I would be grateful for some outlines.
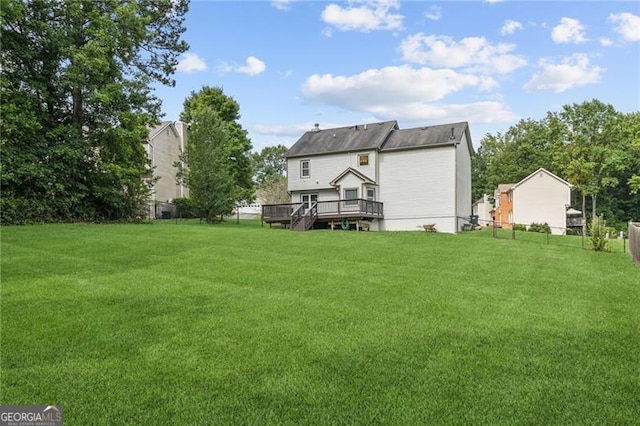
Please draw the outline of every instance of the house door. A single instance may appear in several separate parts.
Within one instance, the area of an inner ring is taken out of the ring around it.
[[[375,192],[375,188],[369,187],[368,186],[366,190],[367,198],[367,203],[366,205],[367,213],[374,213],[374,205],[373,201],[375,201],[376,196]]]
[[[310,208],[313,203],[317,202],[318,195],[316,194],[301,194],[301,201],[305,207],[305,209],[306,209]]]

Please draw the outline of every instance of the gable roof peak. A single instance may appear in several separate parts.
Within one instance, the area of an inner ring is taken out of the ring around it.
[[[539,173],[544,173],[553,178],[566,185],[571,188],[573,185],[556,175],[550,172],[544,168],[540,167],[517,183],[513,185],[514,189],[530,179],[534,176]]]

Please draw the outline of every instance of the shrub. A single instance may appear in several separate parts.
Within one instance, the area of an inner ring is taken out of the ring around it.
[[[522,224],[516,224],[518,223],[514,224],[513,229],[516,231],[526,231],[526,225]]]
[[[590,240],[594,251],[603,251],[610,252],[611,250],[607,234],[612,231],[607,228],[605,220],[601,217],[594,217],[589,226]]]
[[[198,210],[190,198],[177,198],[173,199],[172,204],[176,206],[177,211],[175,216],[182,218],[195,218],[200,217]]]
[[[582,235],[582,230],[578,228],[572,228],[568,227],[567,229],[566,227],[566,235]]]
[[[529,226],[528,231],[531,232],[546,233],[550,233],[551,231],[549,225],[546,223],[543,224],[534,222]]]

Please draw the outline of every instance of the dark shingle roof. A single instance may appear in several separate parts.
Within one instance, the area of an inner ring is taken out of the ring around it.
[[[286,154],[287,158],[344,152],[350,152],[376,149],[382,152],[387,151],[421,148],[433,146],[457,144],[461,142],[463,135],[467,136],[466,141],[469,151],[473,156],[473,151],[467,122],[456,123],[400,130],[396,121],[361,125],[322,130],[315,130],[307,131],[289,150]]]
[[[418,148],[427,146],[459,143],[468,126],[466,122],[431,126],[400,130],[395,130],[390,134],[388,139],[381,149],[381,151],[386,151],[398,149]]]
[[[322,130],[311,130],[306,132],[289,150],[285,156],[286,158],[322,154],[367,150],[372,149],[379,149],[385,141],[391,131],[398,128],[396,120],[378,123],[352,126]]]

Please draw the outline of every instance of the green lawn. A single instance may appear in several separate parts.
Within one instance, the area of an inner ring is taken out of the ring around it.
[[[47,225],[1,228],[1,371],[0,404],[62,404],[65,425],[116,424],[480,424],[637,424],[640,411],[640,270],[616,241],[613,254],[581,250],[578,237],[553,237],[547,246],[545,236],[518,234],[518,240],[493,239],[489,230],[454,235],[419,233],[317,231],[298,233],[264,227],[251,221],[210,226],[196,222],[169,222],[140,225]]]

